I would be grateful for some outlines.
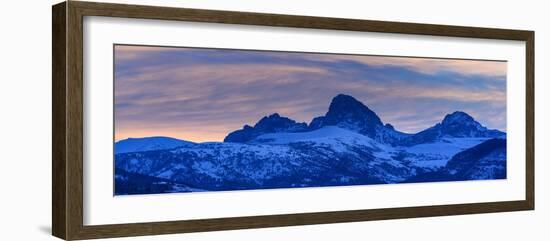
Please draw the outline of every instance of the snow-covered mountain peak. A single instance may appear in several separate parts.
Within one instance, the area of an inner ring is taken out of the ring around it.
[[[338,123],[339,122],[363,122],[370,125],[382,125],[381,121],[377,114],[361,102],[349,95],[340,94],[332,99],[329,109],[325,116],[327,120]]]
[[[492,137],[497,137],[491,135],[495,133],[487,133],[489,130],[478,122],[470,115],[464,112],[456,111],[451,114],[447,114],[444,118],[439,126],[439,130],[440,128],[443,135],[444,134],[456,137],[474,137],[485,136],[488,134]]]
[[[265,116],[258,121],[254,126],[254,128],[263,130],[268,131],[285,130],[290,128],[291,129],[296,127],[296,125],[299,126],[305,127],[305,123],[298,123],[295,121],[286,117],[281,117],[278,113],[274,113],[268,116]]]
[[[224,142],[230,142],[243,143],[251,140],[262,134],[268,133],[291,132],[298,132],[307,130],[307,123],[298,123],[295,121],[286,117],[280,116],[277,112],[268,116],[265,116],[258,121],[253,127],[246,125],[242,129],[234,131],[230,133],[225,137]]]
[[[427,129],[413,135],[404,140],[400,145],[406,145],[408,146],[423,143],[430,143],[445,137],[458,138],[505,138],[506,133],[496,130],[491,130],[477,122],[473,117],[466,113],[461,111],[456,111],[451,114],[447,114],[441,122]]]
[[[192,142],[166,137],[154,136],[156,137],[132,138],[125,139],[119,141],[115,143],[114,152],[116,154],[134,152],[150,151],[155,150],[171,149],[176,147],[185,146],[192,146],[196,144]]]
[[[376,113],[361,102],[351,96],[343,94],[339,94],[332,99],[327,113],[323,116],[317,117],[313,119],[309,126],[310,131],[321,128],[325,126],[336,126],[362,134],[372,138],[379,136],[379,131],[385,128],[381,120]]]
[[[459,125],[471,124],[475,124],[480,125],[477,121],[475,121],[473,117],[466,113],[461,111],[456,111],[454,112],[446,115],[441,123],[441,124],[445,126],[454,125],[460,124]]]

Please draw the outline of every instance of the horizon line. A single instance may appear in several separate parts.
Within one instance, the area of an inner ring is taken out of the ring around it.
[[[163,138],[170,138],[179,140],[183,141],[192,142],[196,144],[208,143],[213,142],[218,142],[223,143],[223,140],[199,141],[171,136],[155,135],[146,135],[142,136],[130,136],[118,139],[113,137],[114,143],[116,143],[124,140],[133,139],[140,139],[160,137]],[[411,133],[409,132],[400,131],[395,125],[388,122],[385,123],[383,122],[384,125],[389,124],[397,131],[408,135],[412,135],[417,134],[430,128],[442,123],[444,116],[442,120],[430,126],[424,128],[416,132]],[[296,121],[288,116],[280,115],[277,111],[267,115],[263,115],[257,119],[256,125],[262,118],[271,116],[272,115],[277,114],[281,117],[284,117],[294,121]],[[468,113],[464,111],[454,111],[443,115],[446,116],[456,112],[461,112],[465,113],[475,119],[473,120],[480,123],[473,117]],[[508,132],[501,130],[497,128],[491,128],[480,124],[490,130],[496,130],[504,133]],[[230,133],[241,129],[235,129],[225,134],[225,138]],[[312,122],[296,122],[297,123],[305,123],[309,127]],[[252,127],[256,124],[251,125],[247,124],[243,124],[241,128],[247,125]],[[317,117],[313,117],[312,120],[315,118]],[[288,133],[293,133],[292,131]]]

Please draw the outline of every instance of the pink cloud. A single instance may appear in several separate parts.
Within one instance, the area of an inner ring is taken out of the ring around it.
[[[456,59],[423,58],[417,57],[401,57],[379,56],[353,55],[341,55],[309,54],[305,55],[309,59],[319,61],[335,62],[340,61],[355,61],[364,64],[383,67],[386,66],[401,67],[427,74],[433,74],[444,71],[449,71],[467,75],[505,76],[507,72],[507,63],[503,61],[470,60]]]

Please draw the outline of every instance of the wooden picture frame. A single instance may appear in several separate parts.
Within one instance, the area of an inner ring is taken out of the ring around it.
[[[534,31],[529,31],[393,22],[255,13],[205,10],[116,4],[69,1],[53,6],[52,24],[53,28],[52,55],[53,104],[52,171],[52,232],[54,236],[68,240],[166,234],[223,230],[334,223],[467,214],[528,210],[533,210],[535,200],[534,173]],[[307,28],[424,35],[524,41],[526,45],[525,53],[526,67],[526,151],[525,162],[526,168],[525,200],[482,203],[392,208],[275,215],[143,223],[88,226],[83,224],[83,62],[83,16],[103,16],[121,18],[137,18],[182,21]]]

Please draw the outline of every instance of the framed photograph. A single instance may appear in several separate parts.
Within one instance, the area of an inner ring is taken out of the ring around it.
[[[53,6],[53,136],[52,225],[53,235],[69,240],[361,221],[528,210],[534,210],[534,32],[530,31],[238,12],[68,1]]]

